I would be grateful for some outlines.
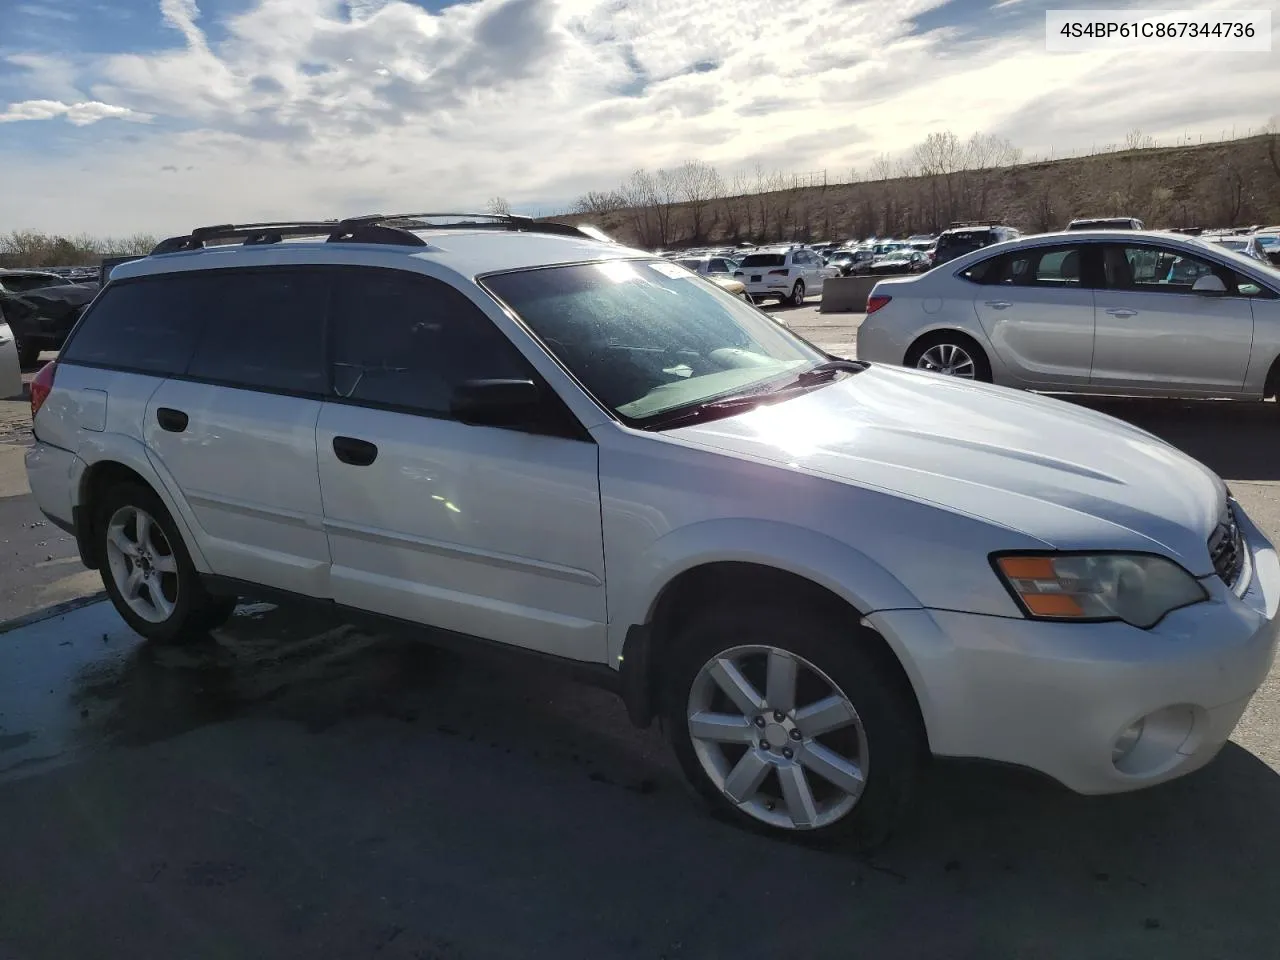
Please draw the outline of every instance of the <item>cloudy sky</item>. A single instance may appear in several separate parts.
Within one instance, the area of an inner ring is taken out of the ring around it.
[[[866,169],[876,155],[901,153],[933,131],[1001,133],[1031,154],[1057,154],[1116,141],[1135,128],[1163,142],[1258,128],[1277,112],[1277,41],[1269,54],[1045,53],[1044,9],[1087,4],[1035,0],[475,0],[0,0],[0,231],[17,227],[105,233],[176,232],[200,223],[402,210],[477,208],[498,194],[525,212],[553,213],[587,190],[612,187],[631,170],[701,158],[728,172],[761,164],[790,171]],[[1268,5],[1182,0],[1181,7],[1205,10]]]

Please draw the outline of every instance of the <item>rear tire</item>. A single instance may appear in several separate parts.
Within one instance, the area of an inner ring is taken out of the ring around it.
[[[177,527],[162,501],[150,488],[134,483],[125,483],[109,488],[101,497],[94,514],[93,547],[105,590],[115,607],[130,628],[148,640],[165,645],[197,641],[228,618],[236,606],[234,598],[212,596],[205,590]]]
[[[989,360],[981,347],[968,335],[954,331],[939,331],[920,338],[908,350],[904,358],[904,365],[981,382],[992,382],[992,372]]]
[[[789,297],[789,302],[796,307],[800,307],[804,305],[805,301],[805,285],[803,280],[797,280]]]
[[[913,692],[872,631],[828,616],[760,604],[706,609],[679,628],[665,672],[662,709],[674,750],[688,781],[715,814],[740,826],[807,843],[839,842],[863,850],[882,843],[907,806],[926,756],[925,739]],[[725,694],[723,662],[734,663],[756,697],[747,710]],[[820,717],[811,709],[819,702],[831,705]],[[775,687],[775,657],[780,678]]]

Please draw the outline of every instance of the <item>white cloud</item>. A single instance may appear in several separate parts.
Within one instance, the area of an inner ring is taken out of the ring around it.
[[[64,118],[80,125],[111,117],[156,121],[145,127],[100,124],[84,153],[32,157],[5,144],[4,168],[49,189],[0,193],[0,219],[61,229],[119,230],[123,216],[139,229],[180,230],[202,220],[331,215],[372,208],[480,205],[493,194],[550,209],[587,190],[612,186],[632,170],[701,158],[729,172],[763,162],[796,171],[827,169],[836,177],[884,152],[902,152],[933,130],[998,131],[1035,154],[1119,141],[1134,126],[1157,138],[1258,126],[1273,109],[1271,56],[1195,56],[1138,53],[1049,55],[1044,52],[1043,18],[1031,15],[1018,30],[963,42],[955,32],[913,33],[911,20],[939,6],[939,0],[904,0],[896,4],[850,4],[841,0],[781,0],[736,6],[705,0],[483,0],[431,12],[401,0],[246,0],[238,14],[214,25],[195,0],[157,0],[152,19],[173,29],[168,50],[8,57],[27,71],[26,100],[9,106],[0,119]],[[91,203],[53,187],[86,165],[101,185]],[[998,13],[1021,16],[1032,0],[1021,0]],[[1000,20],[977,13],[972,23],[981,30]]]
[[[16,7],[16,13],[32,16],[69,22],[75,21],[77,17],[74,12],[50,6],[35,4],[21,4]]]
[[[138,122],[148,122],[150,117],[124,107],[93,101],[66,103],[55,100],[31,100],[11,104],[4,112],[0,112],[0,123],[50,119],[63,116],[73,125],[86,126],[105,119],[123,119]]]

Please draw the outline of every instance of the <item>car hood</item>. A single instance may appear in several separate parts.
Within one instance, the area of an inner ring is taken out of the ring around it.
[[[1221,518],[1227,488],[1210,470],[1163,441],[1118,419],[1060,400],[906,369],[873,365],[865,370],[786,401],[760,406],[736,416],[670,431],[669,436],[708,449],[764,461],[925,502],[1024,534],[1060,550],[1122,550],[1153,552],[1175,558],[1197,577],[1213,573],[1206,541]]]

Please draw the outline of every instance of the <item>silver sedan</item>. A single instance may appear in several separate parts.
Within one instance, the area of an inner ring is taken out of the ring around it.
[[[1217,244],[1182,235],[1142,231],[1070,232],[1022,238],[977,250],[917,277],[881,281],[868,296],[868,314],[858,333],[858,358],[1034,390],[1161,396],[1264,398],[1280,393],[1280,271]]]

